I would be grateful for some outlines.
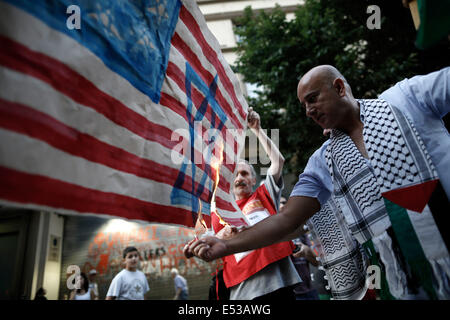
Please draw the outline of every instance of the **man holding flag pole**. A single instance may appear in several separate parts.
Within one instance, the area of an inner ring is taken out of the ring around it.
[[[223,276],[226,287],[230,290],[230,300],[251,300],[251,299],[268,301],[273,300],[295,300],[293,288],[301,280],[290,258],[294,247],[292,241],[286,241],[259,249],[240,253],[224,257]],[[248,120],[248,126],[255,135],[270,159],[270,166],[263,184],[253,191],[256,181],[256,173],[252,165],[243,159],[239,160],[233,186],[233,190],[236,201],[251,226],[278,212],[282,190],[284,186],[282,174],[284,159],[278,148],[261,128],[259,115],[249,107]],[[211,215],[212,226],[217,237],[223,239],[231,239],[239,232],[236,227],[225,223],[215,211]],[[197,224],[197,230],[201,230],[201,224]]]

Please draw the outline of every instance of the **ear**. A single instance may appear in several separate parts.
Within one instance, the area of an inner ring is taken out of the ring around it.
[[[251,181],[252,185],[252,189],[256,184],[256,177],[252,177]]]
[[[336,79],[335,79],[333,83],[333,87],[334,87],[338,95],[341,97],[345,96],[346,94],[345,82],[342,79],[338,78]]]

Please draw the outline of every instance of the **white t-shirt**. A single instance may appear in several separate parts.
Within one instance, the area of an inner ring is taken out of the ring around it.
[[[186,279],[180,275],[177,275],[174,279],[175,291],[179,288],[183,291],[187,293],[188,293],[188,287]]]
[[[99,284],[95,283],[90,282],[89,285],[89,289],[93,291],[95,296],[97,297],[99,296],[98,289],[98,285]]]
[[[150,290],[145,274],[141,271],[137,270],[133,272],[128,270],[124,269],[115,276],[112,281],[106,296],[114,296],[118,300],[144,300],[144,294]]]
[[[80,294],[76,293],[74,297],[74,300],[91,300],[91,293],[90,289],[91,291],[90,287],[87,292],[84,294]]]

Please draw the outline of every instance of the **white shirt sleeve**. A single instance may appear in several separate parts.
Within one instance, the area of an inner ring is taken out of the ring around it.
[[[120,292],[121,284],[122,280],[121,273],[118,273],[113,279],[111,283],[107,293],[106,296],[116,297],[116,298],[120,296]]]
[[[426,115],[440,119],[450,112],[450,67],[425,75],[416,76],[399,82],[394,86],[382,93],[379,97],[400,108],[404,107],[410,114],[412,118]]]
[[[290,196],[303,196],[315,198],[323,205],[328,201],[333,191],[333,184],[325,158],[325,154],[329,141],[328,139],[319,149],[315,151],[308,161],[307,165],[303,173],[299,175],[299,179],[292,191]]]

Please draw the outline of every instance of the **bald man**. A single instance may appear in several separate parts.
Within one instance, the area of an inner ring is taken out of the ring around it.
[[[450,111],[450,67],[430,74],[403,80],[380,95],[380,99],[362,100],[354,98],[349,84],[339,71],[332,66],[325,65],[313,68],[302,77],[297,88],[298,98],[307,115],[324,129],[332,129],[331,136],[312,156],[281,213],[271,217],[242,232],[232,239],[225,241],[212,237],[195,242],[185,248],[186,256],[195,255],[208,261],[230,254],[265,246],[295,236],[295,231],[313,215],[332,197],[338,204],[353,235],[364,247],[374,262],[385,270],[390,293],[398,299],[403,299],[414,290],[426,293],[428,299],[449,299],[450,259],[448,253],[448,233],[443,226],[448,226],[450,190],[450,137],[441,119]],[[413,282],[419,283],[418,288],[411,287]]]

